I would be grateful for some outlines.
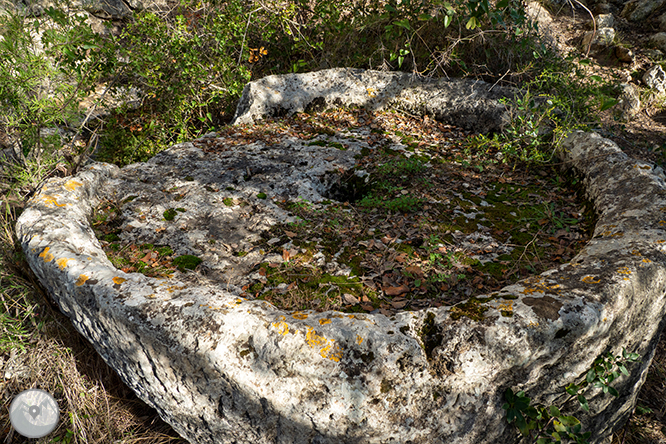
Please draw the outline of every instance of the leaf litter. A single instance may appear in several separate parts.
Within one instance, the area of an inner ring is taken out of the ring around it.
[[[259,125],[222,128],[213,139],[199,145],[208,153],[258,141],[275,145],[285,136],[309,141],[308,145],[327,146],[345,150],[345,140],[362,139],[370,148],[358,156],[355,170],[366,172],[368,180],[362,181],[351,171],[340,171],[334,199],[314,203],[300,198],[275,200],[276,204],[295,216],[297,222],[278,224],[265,231],[254,246],[283,260],[255,263],[253,273],[258,278],[242,287],[242,296],[267,300],[283,310],[332,310],[392,314],[397,311],[460,304],[472,297],[490,294],[518,280],[568,262],[587,242],[595,222],[592,207],[583,197],[576,179],[559,171],[556,166],[535,166],[501,163],[496,152],[475,150],[470,133],[425,117],[416,117],[395,111],[371,113],[361,109],[339,109],[267,121]],[[150,276],[169,277],[177,270],[169,246],[123,245],[117,241],[119,207],[105,203],[97,212],[93,225],[107,255],[117,267],[126,272],[142,272]]]

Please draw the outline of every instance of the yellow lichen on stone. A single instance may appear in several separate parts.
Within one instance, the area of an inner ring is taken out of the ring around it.
[[[43,258],[44,262],[49,262],[53,260],[54,258],[53,254],[49,253],[49,251],[50,247],[45,247],[44,251],[38,256],[41,258]]]
[[[499,304],[497,308],[499,311],[511,313],[513,312],[513,302],[514,301],[510,300],[505,302],[499,303]]]
[[[326,338],[317,334],[313,328],[308,326],[307,328],[306,339],[310,347],[316,347],[326,345],[327,341],[328,342]]]
[[[89,277],[83,274],[81,274],[75,283],[76,286],[82,286],[89,278]]]
[[[64,185],[65,189],[70,192],[83,185],[82,183],[77,181],[73,179],[69,179]]]
[[[659,220],[659,225],[663,226],[661,227],[666,226],[666,221],[662,220],[660,222]]]
[[[47,206],[52,205],[58,207],[63,207],[68,205],[67,203],[61,204],[58,203],[55,197],[48,195],[41,196],[42,200],[43,199]]]
[[[356,335],[356,343],[360,345],[364,340],[360,335]]]
[[[529,322],[528,327],[532,327],[532,328],[540,326],[538,322],[531,321],[533,322]]]
[[[280,322],[278,323],[272,323],[274,324],[272,325],[278,329],[278,333],[282,335],[287,335],[285,334],[289,333],[289,327],[287,323],[285,322]]]
[[[306,341],[311,348],[320,348],[320,355],[324,358],[339,362],[342,357],[342,349],[338,346],[336,344],[334,340],[330,340],[330,341],[323,336],[317,334],[313,328],[308,326],[306,334]]]
[[[336,341],[331,341],[331,344],[327,345],[320,350],[320,355],[324,358],[329,359],[335,362],[339,362],[343,356],[343,352],[341,348],[334,342]]]
[[[127,280],[121,277],[113,277],[112,280],[114,283],[119,285],[125,282]]]
[[[320,325],[330,324],[331,323],[331,319],[327,318],[324,318],[319,320]]]
[[[647,258],[643,258],[642,261],[642,262],[646,263],[650,263],[652,262],[651,260]]]
[[[60,270],[64,270],[68,261],[72,260],[74,259],[68,258],[61,258],[57,260],[56,259],[56,263],[60,269]]]
[[[636,255],[640,256],[641,254],[639,250],[632,250],[631,253],[632,255]]]
[[[616,270],[617,273],[627,275],[631,274],[631,272],[628,267],[621,267]]]
[[[367,88],[366,90],[368,94],[371,98],[374,98],[376,94],[376,89],[372,88]]]
[[[590,284],[595,284],[600,283],[600,279],[596,280],[594,280],[594,277],[589,275],[582,278],[582,282]]]
[[[308,318],[308,315],[305,313],[300,312],[296,312],[292,314],[292,317],[296,319],[303,320]]]

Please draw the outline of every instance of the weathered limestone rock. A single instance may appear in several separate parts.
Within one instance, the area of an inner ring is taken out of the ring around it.
[[[666,31],[666,13],[664,13],[657,18],[657,22],[659,23],[659,29],[662,31]]]
[[[98,200],[112,187],[123,195],[119,180],[134,177],[138,201],[144,185],[163,183],[168,178],[151,176],[161,167],[173,169],[172,181],[193,197],[225,183],[235,189],[233,173],[224,173],[212,184],[200,168],[210,155],[195,144],[180,145],[144,164],[119,169],[108,164],[93,164],[75,177],[48,180],[28,203],[16,226],[28,263],[58,305],[130,387],[191,443],[511,443],[517,436],[504,420],[503,393],[509,387],[526,390],[537,402],[551,402],[566,384],[582,378],[596,357],[605,352],[619,353],[623,348],[641,355],[642,361],[629,367],[630,375],[614,381],[620,398],[594,393],[590,398],[591,415],[581,417],[596,442],[602,442],[631,413],[663,327],[666,308],[666,183],[649,165],[631,160],[612,142],[593,133],[574,132],[568,136],[559,154],[563,162],[582,177],[588,195],[600,215],[592,241],[570,263],[512,285],[475,302],[477,316],[465,312],[464,305],[397,314],[391,317],[333,312],[282,312],[266,302],[242,299],[224,284],[189,282],[178,275],[164,280],[115,270],[95,238],[88,219]],[[280,105],[268,92],[279,93],[275,85],[292,85],[281,109],[290,113],[313,102],[305,98],[326,98],[327,89],[340,94],[329,82],[311,86],[306,92],[295,89],[300,77],[288,76],[250,83],[235,119],[247,123],[276,111]],[[284,185],[287,194],[325,188],[318,173],[297,172],[315,164],[302,155],[307,165],[294,165],[290,173],[298,176]],[[413,105],[403,89],[394,94],[414,111],[460,117],[445,110]],[[218,219],[212,204],[209,225],[197,219],[198,229],[228,230]],[[263,147],[249,147],[248,159],[226,159],[240,168]],[[274,171],[260,171],[256,184],[267,182]],[[474,120],[479,126],[500,127],[499,121]],[[463,101],[466,97],[448,97],[442,104]],[[154,219],[151,208],[146,207],[146,225]],[[486,115],[503,116],[494,104]]]
[[[525,13],[529,20],[537,25],[539,34],[543,37],[546,43],[553,49],[562,50],[562,42],[560,41],[561,35],[557,30],[553,28],[553,20],[548,10],[546,10],[540,3],[533,1],[531,1],[526,4]]]
[[[642,80],[649,88],[656,90],[660,94],[666,93],[666,73],[660,65],[654,65],[644,73]]]
[[[585,33],[583,37],[582,44],[583,49],[585,50],[589,47],[591,50],[596,51],[607,47],[611,45],[615,36],[615,29],[608,27],[606,28],[600,28],[595,31],[590,31]]]
[[[631,48],[620,46],[616,46],[614,52],[615,57],[620,61],[626,63],[630,63],[634,61],[634,54]]]
[[[622,111],[624,119],[628,120],[637,114],[641,108],[640,93],[637,87],[629,83],[621,84],[622,92],[618,105]]]
[[[659,32],[650,37],[649,41],[652,46],[661,51],[666,51],[666,32]]]
[[[315,111],[338,106],[359,106],[374,110],[395,106],[420,115],[426,114],[466,129],[474,128],[480,132],[498,131],[508,122],[509,116],[506,107],[498,102],[499,98],[513,97],[517,91],[480,81],[453,79],[421,79],[407,73],[374,71],[346,68],[339,68],[302,74],[272,75],[247,84],[238,105],[232,124],[249,124],[265,117],[288,115],[305,111]]]
[[[665,4],[666,4],[666,0],[633,0],[626,3],[620,15],[630,21],[636,22],[641,21],[646,19]]]
[[[612,14],[606,13],[608,14],[599,14],[595,17],[596,25],[596,29],[607,28],[614,28],[614,18]],[[591,20],[588,25],[588,26],[592,28],[593,24]]]

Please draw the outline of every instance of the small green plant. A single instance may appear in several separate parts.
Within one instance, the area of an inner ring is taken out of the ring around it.
[[[613,356],[610,352],[597,358],[587,373],[584,380],[578,383],[571,383],[565,389],[566,398],[559,407],[554,405],[548,406],[531,406],[531,399],[522,391],[515,393],[509,387],[505,393],[506,403],[502,406],[506,413],[506,420],[517,427],[523,436],[528,437],[532,443],[541,444],[572,442],[579,444],[587,444],[592,432],[583,432],[581,422],[575,417],[562,414],[562,406],[575,399],[580,407],[585,411],[589,412],[589,405],[584,393],[590,387],[599,387],[605,393],[619,398],[619,392],[610,384],[622,374],[628,376],[629,372],[626,367],[627,363],[639,361],[640,356],[635,353],[629,353],[623,348],[621,356]]]
[[[199,257],[192,255],[183,255],[177,257],[173,259],[173,265],[176,266],[182,273],[186,270],[194,270],[197,266],[203,262]]]

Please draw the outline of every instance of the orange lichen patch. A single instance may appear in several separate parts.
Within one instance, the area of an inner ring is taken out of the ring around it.
[[[125,282],[127,280],[121,277],[113,277],[112,280],[115,284],[119,285]]]
[[[612,229],[617,227],[617,225],[616,225],[610,224],[612,225],[606,225],[602,226],[603,230],[600,234],[601,237],[611,237],[615,236],[615,237],[619,236],[623,236],[623,233],[618,231],[619,232],[613,232],[613,230]]]
[[[534,284],[534,287],[526,287],[522,292],[525,294],[531,294],[535,292],[541,292],[545,294],[546,292],[556,293],[560,290],[556,290],[561,286],[559,284],[555,284],[550,286],[538,280],[534,282],[528,282]]]
[[[631,274],[631,272],[628,267],[621,267],[616,270],[617,273],[627,275]]]
[[[642,261],[642,262],[646,263],[650,263],[652,262],[651,260],[647,258],[643,258]]]
[[[240,298],[237,298],[235,301],[236,304],[240,304],[244,302],[244,300]]]
[[[169,293],[173,293],[171,292],[182,290],[186,288],[186,286],[170,286],[166,289]]]
[[[49,253],[49,251],[50,247],[45,247],[44,251],[38,256],[41,258],[43,258],[44,262],[49,262],[53,260],[54,258],[53,254]]]
[[[641,254],[639,250],[632,250],[631,253],[632,255],[636,255],[640,256]]]
[[[364,340],[360,335],[357,335],[356,338],[356,343],[360,345]]]
[[[82,183],[77,181],[73,179],[69,179],[64,185],[65,189],[70,192],[83,185]]]
[[[638,165],[634,165],[634,168],[639,168],[645,170],[649,170],[652,168],[648,165],[640,165],[636,164]]]
[[[287,318],[283,315],[279,317],[279,321],[275,322],[272,323],[272,326],[278,330],[278,333],[282,335],[286,335],[289,331],[289,327],[287,323],[285,321],[286,319]]]
[[[335,362],[339,362],[343,356],[343,350],[334,342],[336,341],[331,341],[331,344],[326,346],[321,349],[320,354],[323,358],[329,359]]]
[[[595,280],[593,276],[589,276],[589,275],[582,278],[582,282],[590,284],[595,284],[600,283],[600,279]]]
[[[292,314],[292,317],[296,319],[303,320],[308,318],[308,314],[300,312],[296,312]]]
[[[655,242],[662,244],[660,243],[665,243],[666,241],[666,240],[658,240]]]
[[[532,328],[540,326],[538,322],[530,322],[528,325],[528,327],[532,327]]]
[[[659,220],[659,225],[664,226],[666,226],[666,221],[662,220],[660,222]]]
[[[331,319],[327,318],[324,318],[319,320],[320,325],[324,325],[329,324],[331,323]]]
[[[81,274],[75,283],[76,286],[82,286],[89,278],[89,277],[83,274]]]
[[[367,88],[366,90],[368,95],[371,97],[375,97],[376,93],[376,89],[372,88]]]
[[[312,327],[307,327],[306,337],[306,341],[311,348],[320,348],[320,355],[324,358],[339,362],[342,357],[343,352],[341,348],[336,344],[334,340],[327,340],[324,336],[318,335]]]
[[[47,206],[51,206],[62,207],[69,205],[67,203],[61,204],[58,203],[55,197],[49,195],[45,195],[40,197],[43,199]]]
[[[72,260],[74,259],[68,258],[61,258],[57,260],[56,259],[56,263],[60,269],[60,270],[64,270],[68,261]]]
[[[513,309],[513,302],[514,301],[510,300],[509,301],[503,302],[499,304],[497,308],[499,311],[512,313]]]

